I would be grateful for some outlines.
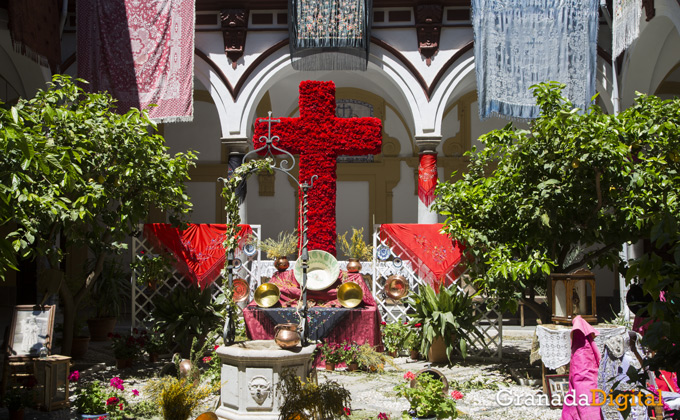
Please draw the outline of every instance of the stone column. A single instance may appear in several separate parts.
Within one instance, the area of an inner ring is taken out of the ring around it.
[[[419,151],[419,158],[420,162],[419,167],[419,173],[418,180],[419,184],[429,176],[433,176],[437,179],[436,164],[435,167],[434,173],[424,173],[421,168],[423,162],[424,156],[433,156],[436,163],[437,154],[436,148],[441,143],[441,136],[416,136],[415,141]],[[431,203],[428,205],[418,198],[418,224],[433,224],[438,222],[438,217],[437,213],[431,210]]]
[[[231,177],[232,172],[242,164],[243,158],[247,152],[249,147],[249,138],[222,138],[221,141],[223,145],[227,147],[227,158],[228,172],[227,177]],[[247,193],[247,185],[245,182],[237,188],[237,195],[239,195],[239,214],[241,218],[241,223],[248,223],[247,216],[247,205],[245,200]]]

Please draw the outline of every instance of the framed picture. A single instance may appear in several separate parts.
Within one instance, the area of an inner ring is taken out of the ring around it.
[[[38,357],[40,349],[44,346],[50,349],[52,344],[54,317],[55,307],[50,305],[42,306],[22,305],[14,306],[14,310],[9,339],[8,348],[10,357]]]
[[[547,385],[548,397],[550,404],[550,408],[562,408],[564,401],[565,395],[567,394],[569,387],[569,375],[546,375],[545,377]],[[553,403],[559,400],[559,404],[555,404]],[[554,397],[556,394],[559,398]]]

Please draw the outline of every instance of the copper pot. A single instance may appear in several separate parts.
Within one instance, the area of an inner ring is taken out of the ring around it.
[[[355,258],[349,258],[349,260],[346,268],[349,273],[357,273],[361,270],[362,266],[359,260]]]
[[[279,324],[275,326],[275,341],[277,345],[284,349],[290,349],[296,347],[300,342],[300,336],[298,332],[298,324],[290,323],[286,323],[284,324]]]
[[[274,264],[278,271],[281,272],[285,271],[289,268],[290,264],[288,258],[285,256],[280,256],[275,259]]]

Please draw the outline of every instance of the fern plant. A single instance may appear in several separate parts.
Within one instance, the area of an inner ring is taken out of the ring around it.
[[[319,384],[310,377],[305,382],[291,370],[285,370],[277,386],[277,391],[283,403],[280,408],[280,419],[292,419],[299,418],[316,419],[339,420],[344,418],[351,413],[351,393],[336,381],[329,381]]]

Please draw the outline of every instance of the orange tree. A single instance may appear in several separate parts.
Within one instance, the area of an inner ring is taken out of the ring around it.
[[[531,122],[528,130],[518,130],[512,124],[479,137],[485,148],[469,152],[469,170],[459,180],[439,183],[434,209],[447,216],[445,231],[468,246],[470,273],[477,285],[499,296],[506,309],[515,310],[520,298],[546,321],[549,311],[545,307],[536,305],[533,299],[537,288],[546,286],[546,278],[551,273],[565,273],[582,266],[618,266],[625,273],[628,262],[620,261],[619,254],[623,243],[646,237],[651,227],[652,216],[663,212],[678,215],[680,128],[680,100],[664,101],[652,96],[639,95],[634,105],[617,116],[604,114],[597,105],[584,112],[574,108],[561,94],[562,85],[553,82],[534,86],[534,95],[541,110],[540,116]]]
[[[151,205],[169,211],[176,222],[190,210],[191,205],[185,192],[185,181],[195,158],[192,152],[170,156],[163,138],[155,133],[156,127],[145,112],[133,109],[124,114],[116,113],[114,99],[108,93],[87,93],[66,76],[56,74],[47,89],[39,91],[33,99],[20,101],[10,109],[0,109],[0,222],[6,234],[0,237],[0,276],[5,277],[5,267],[16,268],[16,258],[42,258],[48,269],[39,274],[60,283],[59,292],[64,312],[63,353],[69,354],[77,308],[100,275],[106,256],[124,250],[126,238],[137,229],[137,223],[144,220]],[[66,249],[86,248],[95,261],[78,286],[68,287],[63,270]]]

